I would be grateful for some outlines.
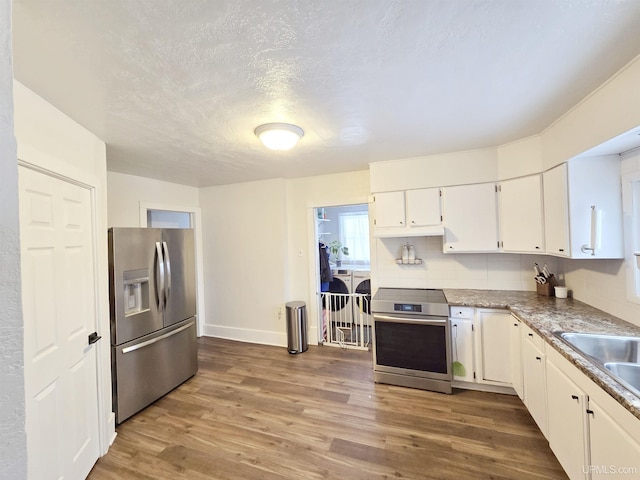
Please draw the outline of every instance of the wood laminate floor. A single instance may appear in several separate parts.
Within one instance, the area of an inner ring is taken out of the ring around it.
[[[342,479],[562,479],[567,478],[545,440],[520,400],[514,396],[457,390],[454,396],[373,383],[371,353],[311,345],[304,354],[290,355],[285,348],[257,345],[204,337],[199,339],[199,371],[197,375],[117,428],[117,437],[107,455],[99,460],[89,476],[91,480],[122,479]]]

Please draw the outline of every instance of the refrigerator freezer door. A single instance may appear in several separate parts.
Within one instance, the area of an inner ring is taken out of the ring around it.
[[[193,230],[187,229],[163,229],[162,234],[165,268],[167,275],[164,286],[166,297],[166,304],[164,310],[164,327],[168,326],[192,317],[196,315],[195,259]]]
[[[108,235],[109,250],[110,301],[111,316],[111,345],[118,345],[143,336],[163,328],[163,316],[159,308],[161,297],[158,296],[160,281],[155,244],[162,241],[162,229],[111,228]]]
[[[120,423],[147,406],[185,381],[197,372],[197,351],[195,319],[192,318],[170,327],[119,346],[112,346],[113,396],[113,404],[116,415],[116,424]]]

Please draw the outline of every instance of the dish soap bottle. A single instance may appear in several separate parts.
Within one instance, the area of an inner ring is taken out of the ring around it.
[[[416,261],[414,246],[410,244],[408,247],[408,260],[409,264],[415,264],[415,259]]]
[[[402,262],[403,264],[407,264],[409,261],[409,255],[408,248],[407,244],[403,244],[402,247]]]

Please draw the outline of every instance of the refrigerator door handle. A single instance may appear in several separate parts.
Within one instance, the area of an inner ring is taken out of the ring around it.
[[[171,288],[171,265],[168,247],[166,242],[162,242],[165,262],[166,266],[166,270],[165,293],[165,306],[170,296]]]
[[[193,321],[179,328],[147,341],[142,342],[122,349],[122,353],[126,354],[156,343],[159,341],[177,334],[186,329],[190,328],[194,323]]]
[[[159,289],[156,281],[156,292],[158,299],[158,307],[160,312],[164,311],[165,301],[164,297],[165,293],[165,270],[161,244],[160,242],[155,242],[156,246],[157,264],[158,274],[156,278],[158,279],[160,284]]]

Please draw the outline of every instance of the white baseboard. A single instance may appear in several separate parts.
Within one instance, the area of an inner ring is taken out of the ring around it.
[[[282,332],[264,331],[224,326],[214,325],[203,325],[202,331],[202,335],[207,336],[245,342],[258,344],[287,347],[287,336],[286,332]],[[318,345],[318,328],[310,328],[307,333],[308,345]]]
[[[451,383],[453,387],[463,389],[505,394],[512,395],[518,395],[512,387],[494,385],[475,383],[455,380]]]
[[[286,333],[239,328],[215,325],[203,325],[203,335],[208,336],[251,343],[287,347],[287,338]]]
[[[115,413],[111,411],[106,421],[107,426],[106,435],[106,443],[105,447],[101,453],[101,457],[102,456],[106,455],[109,449],[113,444],[116,438],[117,434],[115,430]]]

